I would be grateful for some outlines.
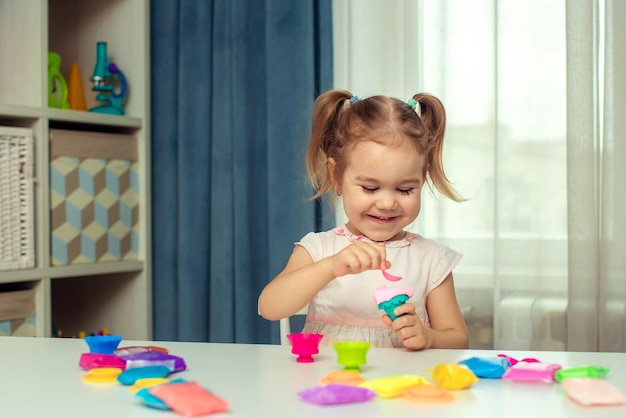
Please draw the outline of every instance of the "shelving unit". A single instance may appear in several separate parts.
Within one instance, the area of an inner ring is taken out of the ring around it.
[[[36,337],[50,337],[53,326],[63,330],[63,336],[77,335],[80,330],[90,332],[105,328],[128,339],[148,340],[152,337],[150,222],[149,43],[149,0],[0,0],[0,115],[0,126],[30,128],[34,137],[35,268],[0,271],[0,293],[5,288],[35,289],[35,319]],[[137,180],[138,196],[137,259],[62,265],[52,265],[51,214],[50,129],[107,134],[122,134],[134,137],[137,144]],[[48,108],[48,51],[54,51],[61,55],[61,72],[67,80],[72,62],[78,63],[83,89],[88,109],[99,104],[90,79],[96,60],[96,42],[106,42],[110,61],[115,62],[128,79],[129,95],[124,104],[125,115],[121,116],[76,110]]]

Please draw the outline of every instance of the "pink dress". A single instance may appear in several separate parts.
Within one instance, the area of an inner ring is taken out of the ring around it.
[[[407,232],[404,239],[382,243],[387,249],[387,259],[393,264],[387,272],[404,278],[400,281],[390,282],[385,279],[380,270],[370,270],[359,274],[340,277],[332,281],[310,301],[303,333],[319,333],[324,335],[323,343],[330,344],[337,341],[366,341],[377,347],[402,347],[402,342],[396,337],[394,332],[383,323],[381,318],[384,312],[378,308],[373,296],[376,289],[384,286],[410,288],[414,289],[414,295],[409,300],[415,307],[425,326],[430,326],[429,317],[425,306],[426,296],[444,280],[461,259],[461,254],[449,248],[414,233]],[[314,262],[335,254],[355,241],[360,240],[372,242],[368,238],[351,234],[344,225],[329,231],[318,233],[308,233],[298,244],[308,251]]]

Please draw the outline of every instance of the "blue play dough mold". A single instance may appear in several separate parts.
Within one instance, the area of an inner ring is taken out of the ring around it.
[[[397,317],[393,312],[395,308],[405,303],[409,299],[408,295],[403,294],[395,296],[387,301],[382,302],[378,304],[378,308],[385,311],[389,315],[392,320],[395,320]]]
[[[108,335],[98,335],[94,336],[88,336],[84,338],[89,347],[91,353],[109,354],[113,354],[122,340],[122,336]]]

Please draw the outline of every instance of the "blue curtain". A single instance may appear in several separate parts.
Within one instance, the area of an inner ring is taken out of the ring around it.
[[[303,158],[309,133],[312,105],[316,96],[332,86],[331,1],[253,0],[153,0],[151,5],[151,127],[153,292],[155,340],[266,343],[278,343],[278,325],[260,318],[257,313],[257,298],[265,284],[281,270],[293,249],[293,244],[307,232],[321,227],[319,204],[306,200],[311,194],[303,167]]]

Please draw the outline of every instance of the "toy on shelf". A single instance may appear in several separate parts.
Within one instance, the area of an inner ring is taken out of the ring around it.
[[[128,94],[128,86],[126,78],[124,74],[115,63],[109,62],[107,52],[107,42],[97,42],[96,64],[91,79],[93,83],[92,90],[98,92],[96,100],[108,103],[88,109],[92,112],[102,113],[116,115],[124,115],[124,111],[123,104]],[[115,85],[108,80],[116,77],[119,88],[117,92],[115,90]]]
[[[87,107],[83,90],[78,64],[74,61],[70,67],[70,71],[67,82],[68,88],[68,97],[69,107],[74,110],[86,111]]]
[[[67,100],[68,98],[68,90],[65,78],[63,76],[60,70],[61,62],[61,58],[59,54],[52,51],[48,53],[48,106],[53,108],[66,109],[70,108]]]

